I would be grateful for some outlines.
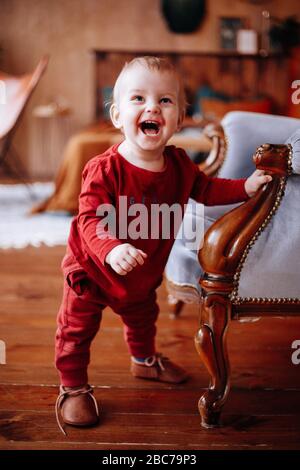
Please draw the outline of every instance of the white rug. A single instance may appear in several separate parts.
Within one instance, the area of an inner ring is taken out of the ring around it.
[[[53,193],[54,187],[54,183],[35,183],[31,185],[31,196],[26,185],[21,184],[13,185],[0,185],[0,248],[4,249],[13,248],[23,248],[30,245],[38,247],[44,244],[48,246],[61,245],[66,244],[72,217],[66,213],[57,213],[57,212],[32,215],[28,215],[29,210],[35,203],[44,199]]]

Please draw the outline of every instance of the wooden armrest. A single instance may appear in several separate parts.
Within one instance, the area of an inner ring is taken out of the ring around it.
[[[183,123],[182,128],[186,128],[190,127],[197,128],[202,130],[201,134],[201,138],[205,141],[207,141],[207,145],[210,149],[209,153],[205,161],[199,164],[199,169],[209,176],[213,176],[217,173],[224,161],[227,149],[227,145],[224,130],[221,124],[215,121],[204,119],[206,118],[200,118],[198,121],[192,118],[186,117]]]
[[[243,256],[247,253],[247,247],[255,242],[256,238],[266,225],[280,204],[287,178],[291,171],[291,147],[286,145],[265,144],[258,148],[253,158],[257,168],[262,169],[272,175],[273,180],[261,188],[256,195],[238,207],[227,213],[213,224],[208,230],[205,235],[203,248],[199,252],[199,260],[206,274],[200,282],[202,287],[208,290],[215,288],[217,283],[224,285],[224,290],[230,292],[233,287],[233,277]]]
[[[210,140],[212,144],[212,148],[208,156],[205,161],[198,165],[201,171],[203,171],[206,175],[211,176],[215,175],[218,171],[223,163],[225,158],[227,149],[227,145],[224,130],[221,124],[213,123],[208,123],[204,128],[203,132],[204,136]]]

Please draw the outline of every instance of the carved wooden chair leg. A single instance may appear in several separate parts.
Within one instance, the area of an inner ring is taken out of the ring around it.
[[[180,314],[184,306],[184,302],[175,298],[173,295],[169,294],[168,297],[168,303],[170,315],[170,317],[174,319],[178,317]]]
[[[200,328],[195,338],[195,342],[196,348],[211,377],[210,387],[200,398],[198,406],[202,421],[201,423],[203,427],[214,427],[219,425],[219,421],[222,408],[227,398],[230,387],[229,379],[230,373],[229,361],[226,346],[226,335],[231,311],[229,299],[219,294],[208,294],[202,299],[201,306]]]

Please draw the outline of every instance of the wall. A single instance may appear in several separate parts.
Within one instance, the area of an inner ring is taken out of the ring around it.
[[[169,32],[160,12],[160,0],[0,0],[0,47],[4,48],[0,65],[3,70],[13,73],[20,73],[31,70],[44,53],[49,53],[51,57],[47,72],[35,93],[22,123],[22,127],[18,132],[17,144],[32,172],[35,170],[29,156],[33,122],[31,113],[34,106],[62,97],[73,109],[73,128],[78,129],[90,123],[93,118],[94,91],[93,84],[93,61],[90,51],[94,48],[120,48],[136,50],[144,49],[188,51],[216,51],[218,47],[218,16],[232,16],[247,17],[251,26],[259,26],[259,22],[261,7],[242,0],[207,0],[207,16],[197,32],[186,35],[179,35]],[[265,4],[271,13],[285,17],[289,14],[298,13],[298,0],[273,0]]]

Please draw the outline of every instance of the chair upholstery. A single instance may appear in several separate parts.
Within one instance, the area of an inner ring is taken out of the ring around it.
[[[289,138],[300,126],[300,120],[286,117],[238,111],[228,113],[221,122],[226,137],[227,145],[227,153],[223,164],[218,174],[219,177],[236,179],[249,176],[255,169],[252,157],[257,147],[263,143],[270,142],[277,144],[287,142]],[[201,289],[199,284],[200,276],[204,273],[198,261],[197,250],[192,253],[186,247],[186,239],[177,239],[170,254],[165,273],[170,294],[178,299],[185,302],[197,300],[188,289],[183,289],[184,286],[190,286],[200,294]],[[240,204],[223,206],[203,207],[203,225],[205,231],[221,216]],[[197,202],[190,200],[184,217],[190,217],[193,211],[193,207]],[[300,164],[295,162],[293,166],[298,165],[299,172]],[[288,184],[287,192],[289,187],[292,183],[292,179]]]
[[[183,240],[177,240],[168,262],[167,273],[171,294],[181,300],[185,300],[184,296],[180,297],[180,288],[184,291],[190,283],[200,282],[201,289],[196,285],[192,285],[193,291],[198,293],[193,299],[200,303],[200,327],[195,338],[195,344],[199,354],[211,377],[210,387],[199,399],[199,410],[204,428],[219,425],[222,408],[227,399],[230,388],[230,370],[226,342],[228,328],[230,320],[250,317],[300,315],[299,263],[300,235],[298,202],[300,194],[300,120],[281,117],[257,115],[253,113],[230,113],[223,121],[225,132],[229,141],[229,153],[220,175],[228,177],[230,171],[234,172],[234,159],[238,167],[235,177],[245,176],[252,171],[252,155],[257,145],[272,142],[261,146],[255,151],[254,164],[259,169],[263,169],[272,175],[272,181],[259,190],[256,195],[228,212],[225,208],[213,208],[217,211],[223,211],[223,215],[212,224],[210,208],[205,208],[203,222],[208,228],[205,234],[203,245],[197,255],[196,251],[187,255]],[[258,137],[253,135],[257,127]],[[176,284],[179,278],[181,284]]]

